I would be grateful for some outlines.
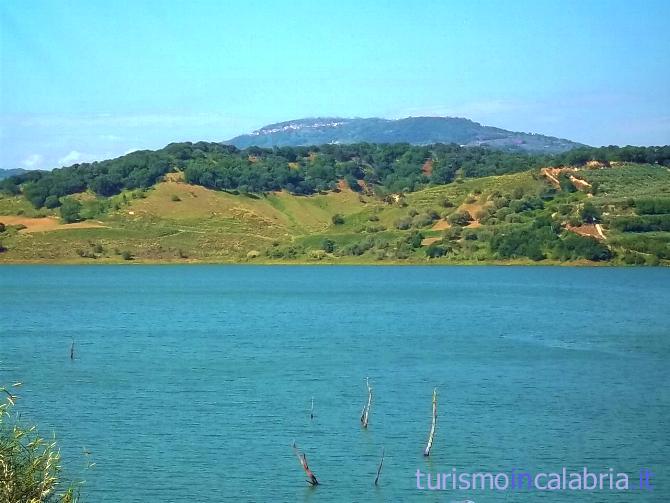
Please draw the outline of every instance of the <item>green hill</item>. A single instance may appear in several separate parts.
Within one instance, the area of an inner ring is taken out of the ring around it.
[[[353,148],[328,146],[286,151],[232,150],[212,144],[176,144],[156,152],[146,152],[89,165],[77,165],[51,173],[26,174],[3,181],[0,199],[0,262],[104,263],[109,262],[431,263],[666,264],[670,261],[670,178],[668,148],[612,148],[570,152],[563,157],[523,156],[455,147],[366,146]],[[274,190],[249,191],[252,184],[276,184]],[[648,162],[629,162],[630,157]]]

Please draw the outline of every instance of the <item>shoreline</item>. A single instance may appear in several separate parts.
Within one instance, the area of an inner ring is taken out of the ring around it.
[[[210,265],[235,266],[377,266],[401,267],[414,266],[439,267],[469,267],[473,266],[522,267],[572,267],[581,268],[585,267],[634,268],[668,268],[669,264],[661,264],[656,266],[587,261],[574,261],[564,262],[553,260],[534,261],[528,260],[482,261],[441,261],[437,260],[423,261],[412,260],[394,261],[390,260],[382,261],[345,261],[303,260],[288,261],[262,260],[220,261],[212,260],[176,260],[172,261],[144,259],[122,260],[79,260],[75,259],[64,261],[44,259],[40,260],[20,260],[0,261],[0,267],[14,265],[78,266],[83,265],[124,265],[128,266],[141,265],[182,265],[187,266]]]

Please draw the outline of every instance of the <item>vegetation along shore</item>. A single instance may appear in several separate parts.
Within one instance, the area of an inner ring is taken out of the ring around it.
[[[138,151],[107,161],[79,164],[55,170],[22,172],[0,181],[0,263],[253,263],[276,264],[462,264],[667,265],[670,261],[670,147],[581,147],[560,154],[542,154],[453,145],[361,144],[239,149],[231,145],[201,142],[171,144],[158,151]]]

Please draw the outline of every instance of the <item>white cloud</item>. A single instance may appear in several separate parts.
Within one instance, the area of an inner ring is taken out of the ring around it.
[[[42,155],[38,154],[31,154],[26,158],[22,161],[22,165],[30,169],[37,169],[42,163],[44,159]]]
[[[105,158],[105,156],[96,155],[84,153],[80,152],[76,150],[72,150],[67,154],[58,160],[58,164],[61,166],[69,166],[76,163],[92,162],[93,161],[100,160],[101,158]]]
[[[77,162],[82,159],[82,154],[76,150],[72,150],[66,155],[58,160],[59,164],[64,166],[73,164]]]

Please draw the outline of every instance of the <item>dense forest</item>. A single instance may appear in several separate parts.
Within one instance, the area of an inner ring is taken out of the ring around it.
[[[78,164],[50,171],[32,171],[0,181],[0,191],[11,194],[22,193],[37,208],[55,208],[62,204],[61,197],[89,190],[101,196],[112,196],[126,189],[138,189],[151,187],[166,173],[177,170],[183,171],[187,182],[218,190],[258,193],[282,190],[301,196],[336,189],[341,179],[354,190],[372,192],[378,195],[394,192],[411,192],[433,185],[447,184],[458,178],[474,178],[523,171],[549,165],[580,165],[592,160],[607,162],[637,162],[670,166],[670,147],[621,147],[580,148],[554,156],[500,151],[484,147],[463,147],[453,144],[447,145],[415,146],[408,144],[370,144],[326,145],[310,147],[282,147],[271,149],[252,147],[242,150],[230,145],[203,142],[171,144],[157,151],[137,151],[115,159],[98,162]]]

